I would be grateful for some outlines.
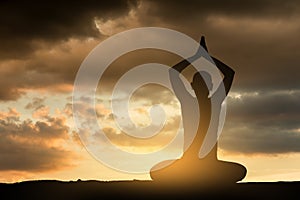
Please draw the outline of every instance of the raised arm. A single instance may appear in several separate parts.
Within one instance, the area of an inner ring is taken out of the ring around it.
[[[197,53],[194,55],[188,58],[183,60],[172,67],[174,69],[180,73],[193,62],[202,56],[198,53],[198,50]]]
[[[234,74],[235,74],[234,70],[219,60],[213,57],[212,58],[215,63],[217,67],[223,74],[224,76],[223,81],[226,97],[229,92],[234,78]]]
[[[182,61],[175,65],[171,68],[169,70],[169,75],[171,84],[174,92],[179,101],[180,101],[190,95],[180,77],[180,73],[188,66],[191,65],[189,64],[191,63],[186,60],[182,60]]]
[[[229,92],[234,78],[234,74],[235,74],[234,70],[219,60],[211,56],[211,57],[219,70],[223,73],[224,77],[223,79],[223,83],[225,91],[226,97]],[[200,44],[208,53],[208,50],[206,44],[205,38],[202,35],[201,39]],[[216,92],[218,92],[219,89],[222,89],[220,85]]]
[[[183,70],[187,68],[190,64],[199,58],[200,56],[197,51],[197,53],[191,57],[188,58],[181,61],[169,69],[169,74],[172,87],[178,99],[181,100],[181,98],[186,98],[190,97],[194,98],[192,96],[187,90],[179,76]]]

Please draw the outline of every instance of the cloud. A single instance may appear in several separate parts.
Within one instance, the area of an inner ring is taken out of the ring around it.
[[[278,126],[281,124],[287,126],[289,121],[294,121],[294,127],[289,128],[294,128],[298,126],[296,122],[300,115],[300,101],[299,103],[300,95],[300,90],[292,90],[288,91],[282,90],[284,91],[259,92],[247,93],[241,93],[239,98],[232,98],[232,97],[228,99],[229,108],[228,113],[232,120],[240,122],[249,122],[263,125],[267,125]],[[265,123],[270,122],[269,125]]]
[[[15,4],[11,2],[0,2],[0,21],[2,25],[0,29],[0,71],[2,78],[0,82],[0,100],[15,100],[25,93],[29,90],[44,90],[52,92],[71,92],[74,79],[77,71],[84,58],[94,46],[98,44],[103,38],[95,24],[95,20],[102,20],[106,21],[121,17],[137,6],[137,1],[114,0],[109,2],[89,1],[82,3],[72,3],[72,4],[54,1],[41,4],[35,1]]]
[[[50,109],[49,106],[43,106],[45,105],[41,106],[34,111],[32,115],[32,117],[38,119],[45,118],[49,117],[49,113]]]
[[[1,17],[0,40],[0,71],[1,75],[0,100],[4,101],[15,100],[30,90],[53,92],[71,92],[76,73],[82,61],[91,50],[106,36],[129,28],[141,26],[160,26],[174,29],[182,32],[198,40],[201,35],[205,35],[210,53],[232,67],[237,72],[230,94],[241,93],[241,98],[233,98],[229,99],[228,115],[221,147],[230,151],[249,153],[272,153],[298,151],[293,141],[298,141],[297,130],[299,122],[299,64],[300,51],[298,51],[300,43],[299,36],[300,27],[299,14],[300,4],[296,1],[272,1],[268,0],[254,1],[236,1],[232,0],[223,2],[215,1],[141,1],[123,1],[97,2],[91,1],[85,4],[65,4],[60,2],[48,3],[44,7],[38,4],[22,3],[17,6],[7,2],[1,3],[0,13]],[[145,63],[156,62],[171,66],[180,61],[180,57],[166,52],[146,50],[129,53],[117,59],[105,72],[100,84],[98,92],[105,95],[111,92],[117,80],[132,67]],[[150,89],[136,94],[136,101],[143,100],[152,103],[163,102],[167,104],[174,100],[168,95]],[[27,107],[30,109],[36,109],[43,104],[38,100]],[[72,113],[69,104],[65,111],[69,117]],[[38,116],[43,116],[47,127],[47,115],[40,112]],[[99,107],[98,114],[106,116]],[[11,110],[10,118],[16,118]],[[43,125],[31,123],[34,127]],[[286,143],[291,143],[290,150]],[[153,94],[145,97],[148,92]]]
[[[102,103],[96,104],[95,108],[100,126],[93,120],[93,116],[94,110],[87,104],[83,101],[89,99],[85,97],[75,104],[76,110],[72,110],[82,120],[78,120],[77,125],[80,136],[84,143],[93,142],[94,140],[101,142],[105,141],[105,134],[111,142],[116,145],[127,148],[146,149],[160,148],[172,141],[178,131],[181,119],[179,109],[174,110],[173,104],[169,106],[167,102],[159,102],[163,104],[163,108],[166,112],[166,120],[161,130],[153,136],[146,138],[141,137],[147,133],[141,132],[137,133],[136,130],[142,130],[142,127],[150,126],[149,127],[147,134],[155,133],[156,130],[159,130],[160,124],[155,124],[150,119],[149,111],[145,108],[149,108],[151,103],[151,98],[149,98],[150,104],[147,102],[145,97],[136,97],[132,107],[128,107],[129,117],[133,122],[133,125],[127,121],[123,120],[126,114],[117,109],[113,112],[110,106],[110,99],[101,99]],[[65,107],[65,114],[70,113],[71,105],[69,102]],[[164,94],[159,86],[158,94]],[[137,134],[141,136],[134,137],[130,134]],[[115,119],[119,119],[120,124],[116,124],[119,122]],[[148,105],[143,105],[145,101]],[[98,131],[100,127],[101,132]],[[168,112],[170,110],[173,112]],[[104,147],[106,144],[103,144]]]
[[[56,117],[47,117],[47,120],[33,122],[28,119],[22,121],[18,118],[19,114],[15,109],[11,109],[7,112],[1,112],[0,117],[0,170],[3,171],[9,170],[24,171],[47,171],[56,170],[72,166],[72,159],[76,157],[74,153],[63,147],[64,140],[68,139],[68,134],[69,128],[65,123],[65,119]]]
[[[146,85],[140,88],[133,94],[132,99],[133,102],[138,101],[144,101],[146,104],[151,105],[159,104],[172,105],[178,103],[174,94],[168,89],[162,86],[154,84],[148,84],[150,85]]]
[[[290,0],[287,1],[281,0],[274,2],[270,0],[256,0],[252,1],[248,0],[241,2],[237,0],[221,1],[216,0],[208,1],[188,0],[190,1],[173,1],[169,0],[163,1],[155,1],[151,0],[149,1],[144,1],[148,10],[148,12],[154,16],[158,16],[170,21],[179,20],[180,23],[184,21],[195,19],[199,20],[202,16],[203,21],[208,15],[222,15],[234,17],[280,17],[284,16],[287,17],[295,15],[298,15],[300,7],[298,2]]]
[[[137,138],[130,136],[130,133],[125,133],[116,128],[107,126],[103,128],[103,131],[108,138],[113,144],[118,145],[122,147],[135,148],[139,148],[143,149],[148,148],[159,148],[163,147],[172,141],[172,140],[176,135],[179,127],[179,123],[181,118],[179,116],[175,116],[168,119],[164,126],[162,130],[154,136],[144,139],[146,138]],[[99,133],[95,136],[101,139],[103,135]]]
[[[29,103],[24,107],[27,109],[36,109],[42,106],[45,100],[45,98],[35,97],[31,100],[33,101]]]
[[[240,124],[236,127],[228,128],[221,137],[219,146],[223,149],[232,153],[239,154],[272,154],[291,153],[300,152],[299,141],[300,143],[300,138],[299,129],[295,130],[283,128],[278,128],[270,126],[257,126],[245,123],[246,124]]]
[[[73,115],[72,108],[72,104],[71,103],[67,103],[64,108],[63,110],[63,114],[64,114],[68,117],[72,117]]]
[[[229,107],[228,108],[226,123],[220,141],[220,148],[237,153],[255,154],[260,153],[274,154],[283,153],[299,152],[300,130],[299,120],[300,118],[300,102],[299,104],[300,92],[299,91],[281,91],[261,93],[243,93],[237,98],[230,98],[228,102]]]
[[[99,92],[112,92],[113,88],[119,79],[124,75],[131,69],[137,66],[147,63],[159,63],[168,66],[172,66],[179,62],[181,58],[177,55],[173,54],[173,53],[160,50],[150,49],[144,49],[132,51],[123,55],[119,57],[111,63],[104,73],[99,82],[98,88],[97,88]]]
[[[161,26],[171,28],[185,33],[198,40],[202,34],[206,35],[208,46],[211,54],[231,66],[237,72],[232,89],[233,91],[240,90],[248,91],[257,90],[298,89],[298,77],[294,75],[299,73],[298,60],[300,51],[294,51],[299,45],[298,35],[300,28],[299,17],[292,17],[298,13],[293,11],[299,8],[294,1],[285,1],[279,4],[268,1],[246,1],[245,4],[234,1],[213,3],[194,1],[187,2],[172,1],[172,3],[156,1],[141,1],[137,3],[123,1],[119,4],[105,3],[110,5],[103,5],[108,14],[116,17],[105,17],[105,12],[95,12],[103,21],[98,25],[105,29],[119,31],[126,30],[130,27],[141,26]],[[80,64],[86,56],[102,39],[91,40],[89,34],[84,35],[81,30],[67,28],[74,37],[67,34],[64,37],[69,39],[60,39],[50,45],[45,43],[50,37],[52,31],[46,32],[50,36],[40,34],[39,46],[34,49],[34,54],[22,60],[1,60],[0,65],[2,78],[0,84],[7,87],[0,87],[0,100],[15,100],[30,90],[39,90],[55,92],[71,92],[73,83]],[[104,84],[102,88],[107,92],[120,77],[131,68],[140,64],[152,62],[157,62],[172,66],[181,59],[177,55],[159,51],[144,50],[140,52],[136,51],[120,57],[113,63],[105,73],[103,79],[99,84]],[[78,9],[85,13],[92,13],[98,6],[87,5],[77,9],[76,4],[70,6],[69,11]],[[51,22],[51,15],[48,20],[52,23],[63,28],[62,23],[68,23],[63,20]],[[64,19],[65,14],[60,11],[64,9],[63,5],[56,14],[58,18]],[[36,36],[28,34],[24,40],[33,41]],[[129,20],[124,20],[124,16],[133,18],[134,24]],[[281,7],[293,7],[288,12]],[[89,24],[82,25],[79,19],[78,26],[89,26]],[[13,48],[16,55],[20,48]],[[117,12],[119,7],[125,12]],[[189,12],[179,12],[183,8]],[[114,13],[113,4],[117,8]],[[35,19],[30,19],[34,25]],[[129,10],[135,14],[128,14]],[[65,21],[74,19],[66,18]],[[175,13],[177,17],[172,17]]]
[[[64,93],[71,92],[73,88],[73,83],[75,79],[76,73],[83,59],[88,53],[99,41],[93,40],[89,41],[85,40],[69,40],[71,41],[64,42],[45,48],[37,50],[34,55],[32,55],[30,59],[18,60],[4,60],[0,61],[0,71],[2,78],[0,81],[1,86],[0,89],[0,100],[16,100],[24,94],[31,90],[52,93]]]
[[[109,19],[117,17],[127,13],[131,8],[137,5],[137,1],[115,0],[104,2],[96,1],[90,0],[92,1],[67,3],[59,1],[43,2],[43,3],[34,1],[20,2],[16,3],[7,1],[1,2],[0,11],[1,15],[0,22],[2,25],[0,29],[0,41],[1,43],[0,54],[2,58],[18,58],[26,56],[35,50],[39,45],[39,41],[47,41],[49,46],[54,42],[64,41],[73,38],[99,37],[100,35],[94,21],[96,19]]]
[[[244,1],[242,2],[233,0],[223,2],[213,1],[143,1],[137,11],[137,15],[141,23],[147,26],[161,26],[180,31],[190,36],[196,40],[199,40],[201,35],[205,35],[207,40],[208,48],[211,54],[230,66],[236,71],[236,75],[232,89],[248,91],[254,90],[299,89],[298,78],[295,74],[299,74],[298,59],[300,55],[298,49],[300,42],[298,35],[300,28],[299,12],[300,8],[299,2],[291,1],[276,1],[276,3],[268,0],[258,1]]]
[[[12,108],[8,108],[8,112],[6,112],[0,111],[0,119],[3,120],[3,119],[17,121],[19,120],[20,114],[16,109]]]

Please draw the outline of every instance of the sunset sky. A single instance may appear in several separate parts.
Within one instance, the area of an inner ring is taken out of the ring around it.
[[[73,2],[49,1],[49,3],[29,1],[18,3],[14,1],[0,1],[0,84],[0,182],[10,182],[41,179],[78,180],[105,180],[150,179],[149,174],[130,174],[112,169],[99,162],[88,152],[79,139],[73,118],[72,105],[73,84],[80,65],[93,48],[106,39],[120,32],[139,27],[162,27],[172,29],[183,33],[198,41],[201,35],[205,35],[209,52],[213,56],[221,60],[235,70],[235,78],[227,100],[227,115],[224,129],[219,141],[219,159],[237,162],[247,167],[248,173],[244,181],[283,181],[300,180],[300,66],[300,3],[292,0],[215,1],[173,1],[169,0],[159,1],[131,1],[112,0],[108,1],[91,1]],[[132,97],[130,113],[137,124],[144,125],[150,123],[148,109],[151,105],[160,104],[165,108],[167,120],[161,135],[148,141],[142,140],[133,140],[121,134],[114,122],[110,102],[111,89],[122,74],[137,65],[152,62],[162,63],[171,66],[177,63],[182,58],[171,53],[152,50],[142,50],[124,55],[116,60],[107,70],[99,83],[96,108],[99,122],[103,124],[106,134],[112,143],[129,152],[151,152],[160,148],[173,138],[177,130],[180,117],[179,103],[175,96],[167,90],[158,86],[140,88]],[[88,119],[89,108],[82,108],[86,113]],[[179,155],[175,149],[172,155]]]

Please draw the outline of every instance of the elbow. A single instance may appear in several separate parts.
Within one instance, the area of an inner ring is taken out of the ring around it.
[[[234,70],[230,68],[228,75],[231,77],[232,77],[232,80],[235,74],[235,71]]]

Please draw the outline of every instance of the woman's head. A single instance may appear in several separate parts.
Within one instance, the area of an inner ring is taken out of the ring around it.
[[[206,93],[207,96],[206,97],[208,96],[210,90],[212,90],[213,86],[212,79],[210,74],[204,71],[200,71],[196,73],[195,73],[193,77],[193,79],[191,85],[193,89],[194,90],[197,97],[199,97],[199,95],[204,95]]]

